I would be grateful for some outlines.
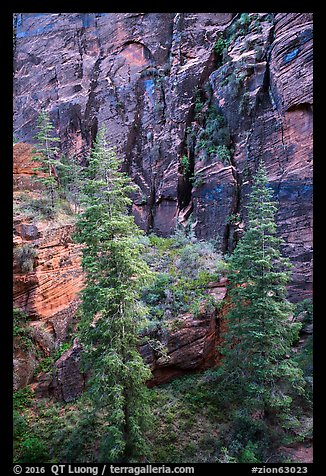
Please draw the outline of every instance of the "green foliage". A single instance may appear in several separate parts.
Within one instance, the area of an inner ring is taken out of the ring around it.
[[[302,373],[292,358],[288,358],[291,354],[291,346],[297,336],[300,325],[289,322],[288,316],[294,307],[286,300],[286,285],[289,279],[289,261],[281,256],[280,250],[281,240],[276,234],[275,214],[276,210],[268,184],[264,167],[261,164],[256,174],[248,206],[249,221],[247,230],[229,259],[229,270],[231,309],[226,317],[226,334],[220,349],[223,356],[222,364],[217,373],[220,379],[219,385],[229,403],[241,401],[241,407],[247,414],[249,419],[253,421],[253,415],[262,415],[258,418],[280,419],[289,412],[293,393],[302,393],[304,384]]]
[[[60,142],[60,139],[54,135],[54,128],[47,113],[43,108],[37,119],[37,132],[35,136],[37,143],[35,147],[35,154],[33,158],[39,165],[34,170],[40,172],[39,176],[35,176],[35,181],[42,183],[48,193],[49,193],[51,201],[51,207],[54,208],[56,195],[57,183],[55,172],[55,168],[59,162],[54,158],[58,153],[58,149],[55,145],[55,143]]]
[[[240,463],[259,463],[260,461],[255,454],[257,450],[257,444],[252,443],[250,439],[244,448],[241,452],[238,461]]]
[[[188,236],[179,229],[172,238],[161,238],[151,234],[149,238],[150,243],[146,250],[145,259],[156,274],[152,282],[142,289],[142,298],[148,307],[151,321],[156,322],[165,321],[175,318],[180,314],[187,312],[193,312],[197,314],[212,311],[220,305],[209,295],[207,286],[209,282],[218,280],[225,272],[225,264],[219,253],[214,249],[214,244],[210,242],[198,241],[192,234]]]
[[[216,153],[219,158],[224,164],[229,165],[231,160],[231,153],[229,148],[224,145],[218,145],[216,149]]]
[[[17,348],[25,352],[29,351],[35,347],[35,345],[31,336],[31,328],[29,327],[27,322],[29,318],[28,314],[18,308],[13,308],[13,336],[17,341],[14,346],[14,350]]]
[[[192,184],[193,187],[197,187],[198,188],[202,186],[205,182],[205,180],[202,174],[200,173],[195,173],[193,177],[190,178],[190,180]]]
[[[213,48],[217,58],[217,67],[221,66],[224,62],[227,51],[229,45],[229,41],[221,36],[219,36],[216,41]]]
[[[35,246],[29,243],[25,243],[22,245],[14,248],[14,257],[16,260],[21,272],[24,273],[28,273],[33,271],[34,267],[35,258],[36,258],[38,254]]]
[[[72,347],[72,344],[69,342],[64,342],[66,343],[62,343],[57,350],[54,355],[54,361],[58,360],[62,355],[62,354],[68,350]]]
[[[227,78],[227,82],[230,93],[232,96],[237,97],[239,96],[241,91],[243,87],[243,80],[242,76],[239,75],[234,73],[230,73],[232,74]]]
[[[47,452],[43,440],[38,435],[34,433],[33,429],[30,425],[28,411],[32,404],[32,393],[29,387],[24,387],[24,388],[14,393],[13,398],[14,403],[13,422],[14,452],[14,462],[21,463],[34,463],[45,462],[47,457]]]
[[[183,170],[183,172],[184,176],[188,176],[190,173],[190,164],[189,159],[185,154],[181,159],[181,163]]]
[[[59,223],[62,219],[66,222],[73,222],[73,211],[68,201],[62,198],[57,198],[52,208],[51,198],[47,197],[41,197],[35,198],[30,195],[23,193],[14,195],[14,214],[19,215],[21,214],[27,217],[32,221],[54,220]]]
[[[196,90],[195,91],[195,99],[194,114],[196,119],[198,119],[199,118],[204,105],[204,102],[202,101],[200,93],[198,89]]]
[[[102,422],[102,435],[101,432],[101,427],[95,414],[86,408],[79,412],[78,418],[76,422],[74,422],[73,426],[70,425],[63,435],[64,438],[60,438],[64,443],[60,452],[60,460],[71,462],[82,461],[89,461],[87,454],[94,441],[95,438],[106,438],[105,431],[103,436],[103,431],[106,427],[105,422]],[[91,461],[94,460],[94,455],[90,455]]]
[[[227,453],[230,458],[234,459],[234,462],[260,463],[265,461],[270,455],[272,449],[280,442],[278,432],[276,431],[263,420],[252,418],[245,409],[240,408],[231,410],[229,414],[229,424],[224,427],[220,434],[219,444],[221,447],[220,458],[223,457],[224,449],[227,449]]]
[[[172,281],[172,277],[165,273],[158,273],[155,278],[154,282],[150,286],[143,288],[142,292],[144,301],[149,304],[157,304],[166,297],[165,291],[169,286]]]
[[[251,21],[248,13],[241,13],[238,18],[234,21],[232,22],[231,26],[227,29],[226,34],[226,38],[229,44],[240,36],[244,36],[249,32]]]
[[[148,267],[141,257],[143,246],[140,241],[141,232],[135,224],[133,217],[128,214],[128,208],[131,204],[130,192],[134,190],[127,175],[119,171],[121,164],[113,148],[108,145],[105,138],[105,132],[101,129],[88,163],[83,190],[84,194],[84,211],[80,214],[76,227],[75,241],[84,245],[82,263],[86,276],[86,285],[82,293],[83,303],[83,315],[81,339],[85,350],[84,357],[84,368],[92,373],[89,383],[89,392],[95,412],[104,412],[107,420],[106,432],[100,443],[100,460],[108,462],[135,461],[147,451],[142,431],[149,418],[147,407],[147,389],[144,383],[151,375],[137,349],[138,333],[146,311],[140,302],[140,289],[147,281],[151,274]]]
[[[254,29],[259,30],[260,26],[257,16],[254,15],[250,18],[248,13],[241,13],[235,21],[233,21],[229,28],[226,29],[224,36],[219,35],[214,45],[214,50],[217,56],[218,60],[218,67],[222,65],[226,61],[228,46],[240,36],[246,36],[250,30]]]
[[[55,217],[55,211],[50,199],[46,197],[42,198],[33,198],[28,201],[27,205],[31,210],[34,213],[38,214],[43,218],[45,218],[51,220]]]
[[[27,386],[26,386],[21,389],[18,390],[13,393],[13,406],[14,410],[19,411],[23,410],[27,407],[31,405],[33,394],[32,390]]]
[[[151,449],[150,461],[165,463],[213,462],[216,449],[216,438],[213,437],[219,424],[216,413],[209,413],[212,407],[207,404],[208,392],[205,393],[205,386],[201,387],[200,395],[197,382],[200,377],[195,375],[182,377],[168,384],[159,386],[152,389],[151,400],[151,407],[154,418],[154,424],[147,434]],[[195,398],[198,391],[198,399]]]
[[[229,164],[232,156],[231,138],[229,130],[226,124],[225,118],[220,108],[211,105],[204,114],[204,124],[197,137],[197,141],[195,151],[198,155],[204,150],[208,157],[218,157],[224,164]],[[194,177],[193,181],[195,181]]]
[[[226,447],[222,447],[217,462],[220,463],[236,463],[238,462],[236,458],[230,455],[228,450]]]
[[[29,318],[28,314],[26,312],[19,308],[13,308],[13,322],[14,328],[26,324]],[[15,332],[14,330],[14,334],[15,336]]]
[[[13,412],[13,434],[14,440],[20,438],[27,432],[28,428],[28,424],[25,418],[21,415],[17,409],[16,408]],[[17,401],[16,404],[17,406]]]
[[[32,435],[28,435],[20,442],[20,446],[19,453],[20,453],[19,462],[24,463],[41,463],[46,461],[47,457],[47,453],[44,447],[43,442],[37,437]]]
[[[36,376],[41,372],[47,373],[53,370],[54,360],[52,356],[44,356],[46,357],[42,358],[40,362],[36,368],[34,372],[35,377]]]
[[[296,306],[294,313],[294,320],[302,323],[303,328],[307,325],[312,324],[313,320],[313,304],[311,300],[310,299],[306,299],[297,303]]]
[[[223,51],[227,45],[226,41],[224,38],[220,37],[219,36],[214,45],[214,50],[215,52],[218,56],[222,54],[223,52]]]
[[[309,335],[306,340],[303,347],[300,350],[295,357],[295,359],[301,369],[306,380],[312,386],[313,372],[313,336]]]

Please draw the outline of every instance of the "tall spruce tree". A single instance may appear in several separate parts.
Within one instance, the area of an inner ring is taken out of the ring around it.
[[[36,176],[35,180],[41,182],[49,194],[50,196],[52,210],[54,207],[56,190],[58,186],[56,174],[56,166],[59,162],[55,158],[59,149],[54,145],[61,140],[54,135],[54,127],[50,120],[48,113],[43,108],[37,119],[37,132],[35,136],[37,143],[35,147],[35,153],[32,159],[38,163],[38,165],[34,170],[42,173]]]
[[[218,372],[221,378],[221,385],[220,389],[228,400],[254,418],[281,420],[286,417],[292,399],[293,389],[301,391],[303,383],[301,372],[291,357],[291,345],[296,338],[300,325],[292,323],[289,317],[294,308],[287,299],[287,285],[290,274],[290,265],[288,259],[282,257],[280,249],[282,241],[278,236],[275,220],[276,206],[272,199],[272,191],[268,185],[265,168],[261,162],[256,173],[248,205],[248,228],[229,259],[230,301],[230,310],[226,317],[224,340],[219,348],[223,356],[221,366]]]
[[[80,214],[77,224],[76,241],[84,245],[82,263],[86,276],[86,285],[82,294],[83,323],[81,337],[85,351],[85,370],[90,371],[89,390],[95,414],[101,419],[105,419],[105,433],[100,443],[100,460],[108,462],[128,462],[137,461],[147,451],[143,434],[144,426],[149,418],[147,402],[148,392],[145,383],[151,374],[149,369],[144,363],[137,349],[139,328],[145,314],[145,310],[140,303],[140,289],[150,275],[149,268],[141,257],[142,249],[139,239],[141,232],[128,212],[131,201],[129,194],[134,189],[127,175],[119,171],[121,164],[113,148],[108,146],[103,128],[99,133],[89,160],[85,180],[84,190],[85,196],[84,211]]]

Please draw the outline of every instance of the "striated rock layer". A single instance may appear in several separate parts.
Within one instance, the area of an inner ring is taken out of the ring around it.
[[[15,216],[13,221],[14,245],[14,251],[24,246],[29,246],[35,250],[35,255],[30,270],[23,270],[17,256],[14,260],[13,275],[13,306],[22,310],[29,316],[28,326],[31,338],[44,355],[48,355],[65,340],[79,303],[79,298],[78,294],[83,285],[80,246],[75,244],[71,238],[74,228],[73,224],[65,222],[43,221],[33,217],[22,214]],[[35,163],[31,160],[32,154],[31,146],[27,144],[15,144],[14,149],[14,198],[23,191],[25,195],[24,204],[28,206],[27,200],[40,196],[44,193],[31,177]],[[34,352],[25,353],[20,351],[18,344],[14,359],[15,390],[31,382],[38,361]]]

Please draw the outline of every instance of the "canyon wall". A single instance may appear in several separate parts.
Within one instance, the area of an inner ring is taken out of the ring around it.
[[[264,161],[279,208],[277,219],[280,233],[285,240],[284,251],[294,265],[290,296],[295,301],[310,297],[312,288],[312,13],[249,14],[249,19],[233,13],[102,13],[36,14],[14,15],[14,132],[17,140],[33,143],[37,118],[41,108],[46,108],[54,124],[64,152],[75,154],[83,163],[101,125],[107,126],[109,140],[124,160],[124,168],[139,187],[133,198],[133,210],[137,223],[146,230],[165,236],[173,232],[177,220],[190,224],[199,238],[216,238],[222,250],[231,251],[246,221],[245,206],[252,176],[260,159]],[[230,136],[230,157],[225,158],[218,147],[207,148],[201,138],[210,139],[209,114],[213,107],[221,115]],[[215,45],[219,38],[230,39],[223,54]],[[238,34],[229,34],[235,24]]]

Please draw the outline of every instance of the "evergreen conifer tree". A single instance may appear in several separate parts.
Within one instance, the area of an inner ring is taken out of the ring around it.
[[[37,143],[35,147],[35,154],[33,158],[39,165],[34,170],[42,173],[38,176],[36,176],[35,180],[40,182],[43,184],[50,196],[52,209],[54,208],[55,200],[55,192],[58,185],[57,182],[57,178],[55,173],[58,160],[54,159],[59,149],[54,145],[61,140],[53,134],[54,127],[50,120],[48,113],[43,108],[37,119],[37,133],[35,136]]]
[[[297,336],[300,325],[292,323],[289,317],[294,308],[287,299],[287,285],[290,274],[290,265],[288,260],[282,256],[280,249],[282,241],[277,235],[275,216],[277,209],[272,199],[272,191],[269,187],[264,166],[261,162],[256,174],[248,204],[248,228],[229,259],[230,301],[230,310],[226,317],[226,330],[220,349],[222,356],[222,362],[218,373],[221,378],[220,392],[224,393],[225,398],[253,418],[278,420],[286,418],[292,400],[293,390],[302,391],[303,381],[301,372],[291,356],[291,346]]]
[[[140,303],[140,289],[150,275],[149,266],[141,259],[142,247],[139,240],[141,232],[128,212],[131,201],[129,194],[134,189],[127,175],[119,171],[121,164],[113,148],[108,146],[103,128],[99,133],[90,157],[86,173],[84,189],[85,198],[84,209],[77,221],[76,241],[84,245],[82,263],[86,276],[86,285],[82,294],[83,319],[81,336],[85,351],[85,370],[90,371],[89,392],[93,403],[94,411],[99,418],[105,418],[105,434],[100,443],[100,460],[108,462],[122,462],[139,461],[140,456],[147,452],[143,432],[144,426],[149,419],[147,403],[148,393],[145,383],[151,374],[137,350],[139,327],[145,315],[145,310]]]

